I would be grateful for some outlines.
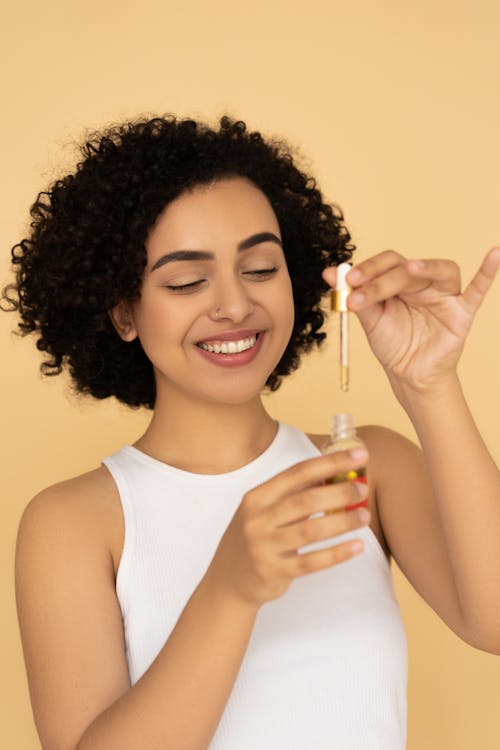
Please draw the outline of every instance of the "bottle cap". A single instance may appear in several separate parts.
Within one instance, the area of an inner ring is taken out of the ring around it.
[[[331,310],[339,312],[344,312],[348,311],[347,305],[346,303],[347,297],[351,290],[351,288],[346,280],[346,276],[352,267],[352,265],[346,262],[337,265],[337,279],[335,288],[331,292]]]

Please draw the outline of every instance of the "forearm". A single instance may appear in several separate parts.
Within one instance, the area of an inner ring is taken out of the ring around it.
[[[207,748],[217,727],[236,678],[252,632],[258,608],[225,599],[211,584],[206,576],[190,598],[167,642],[149,669],[130,690],[95,719],[85,732],[76,750],[202,750]]]
[[[450,562],[453,570],[457,593],[464,621],[478,633],[493,634],[500,640],[500,474],[479,433],[464,397],[458,378],[453,378],[446,386],[427,394],[406,393],[400,386],[394,391],[410,417],[418,436],[434,491]]]

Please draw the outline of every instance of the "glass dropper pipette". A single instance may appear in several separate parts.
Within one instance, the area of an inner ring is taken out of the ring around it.
[[[340,386],[342,391],[348,391],[349,387],[349,313],[346,302],[351,289],[345,278],[352,267],[348,262],[337,265],[337,279],[335,288],[331,292],[331,310],[339,312],[340,316]]]

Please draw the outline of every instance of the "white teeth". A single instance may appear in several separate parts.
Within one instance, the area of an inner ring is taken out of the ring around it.
[[[256,337],[249,337],[251,338],[234,341],[230,341],[226,343],[210,345],[209,344],[201,343],[197,345],[207,351],[211,352],[227,354],[230,353],[238,353],[253,347],[257,341]]]

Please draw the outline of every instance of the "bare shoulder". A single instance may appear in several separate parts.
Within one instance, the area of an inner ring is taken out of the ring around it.
[[[109,471],[102,465],[95,469],[56,483],[42,490],[33,499],[41,497],[47,498],[66,497],[84,498],[97,497],[101,502],[107,500],[114,487],[114,482]]]
[[[392,445],[393,449],[398,449],[398,445],[402,445],[402,443],[409,442],[403,435],[392,429],[381,425],[368,424],[362,425],[356,427],[356,431],[360,437],[367,446],[369,451],[371,447],[376,453],[382,448],[387,448],[388,443]]]
[[[111,560],[113,572],[115,577],[123,544],[124,524],[117,487],[109,471],[104,466],[100,467],[52,485],[42,490],[33,497],[24,510],[19,527],[20,531],[29,524],[35,528],[40,524],[58,524],[73,535],[79,535],[82,541],[87,540],[96,550],[99,546]]]

